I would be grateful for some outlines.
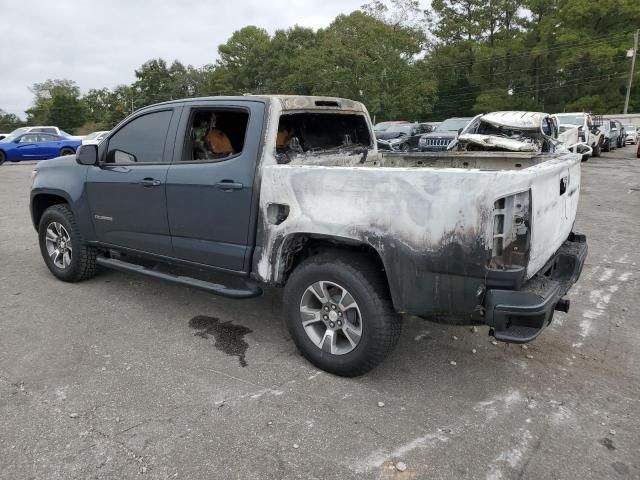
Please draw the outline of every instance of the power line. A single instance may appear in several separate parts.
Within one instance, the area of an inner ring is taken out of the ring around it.
[[[529,56],[539,56],[543,54],[559,50],[564,50],[570,48],[587,47],[599,44],[606,39],[610,40],[614,38],[626,36],[634,32],[632,31],[626,31],[628,32],[603,36],[585,42],[579,43],[561,45],[557,45],[545,49],[539,52],[527,52],[494,56],[484,55],[485,59],[478,60],[475,54],[473,60],[458,62],[445,65],[434,65],[433,68],[443,68],[441,69],[452,68],[458,66],[465,66],[476,65],[480,63],[485,63],[502,59],[511,59]]]

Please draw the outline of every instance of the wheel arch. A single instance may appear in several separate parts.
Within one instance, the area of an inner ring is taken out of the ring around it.
[[[52,191],[40,191],[32,195],[30,206],[32,220],[35,230],[38,231],[41,218],[46,209],[54,205],[61,204],[67,204],[71,209],[71,203],[69,198],[64,192]]]
[[[305,259],[328,251],[334,251],[338,255],[351,255],[358,254],[367,259],[378,267],[385,278],[387,289],[391,290],[383,258],[377,250],[370,244],[362,241],[346,237],[308,233],[296,232],[285,237],[279,250],[280,261],[274,263],[280,266],[279,270],[274,272],[274,284],[284,285],[292,271]]]
[[[66,145],[61,147],[59,152],[60,154],[61,155],[64,150],[71,150],[73,153],[74,155],[77,151],[77,149],[72,146],[68,145]]]

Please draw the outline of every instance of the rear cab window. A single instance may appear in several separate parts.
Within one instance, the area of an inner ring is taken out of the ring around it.
[[[249,110],[241,108],[222,107],[218,108],[200,108],[192,110],[189,118],[183,150],[180,160],[184,162],[200,162],[223,161],[240,155],[244,151],[249,119]]]
[[[276,142],[276,152],[279,163],[288,163],[292,155],[303,154],[339,153],[343,151],[372,146],[372,140],[365,114],[357,113],[313,112],[285,113],[280,116]]]

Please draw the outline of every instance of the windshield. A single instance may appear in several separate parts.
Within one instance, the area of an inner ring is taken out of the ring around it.
[[[637,127],[634,125],[624,125],[623,128],[624,128],[626,132],[635,132],[638,127]]]
[[[400,133],[411,134],[411,129],[412,129],[411,125],[401,124],[393,124],[395,125],[391,125],[384,131],[391,133],[398,132]]]
[[[436,127],[435,132],[440,132],[457,131],[465,127],[471,119],[469,118],[451,118],[446,120]]]
[[[14,136],[14,137],[23,133],[25,133],[28,131],[29,127],[23,127],[16,129],[9,134],[10,136]]]
[[[557,115],[559,122],[560,123],[565,124],[569,124],[581,126],[584,124],[584,116],[582,115]]]
[[[374,126],[374,130],[378,132],[386,131],[391,125],[390,123],[382,122],[383,123],[379,123]]]
[[[20,134],[12,134],[14,133],[7,135],[6,137],[0,140],[0,143],[9,143],[16,139]]]

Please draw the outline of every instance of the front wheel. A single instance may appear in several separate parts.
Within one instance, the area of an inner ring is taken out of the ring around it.
[[[0,165],[2,165],[6,160],[6,154],[2,151],[0,151]]]
[[[593,147],[592,157],[600,157],[601,155],[601,147],[599,143],[597,146]]]
[[[67,205],[59,204],[48,208],[41,217],[38,230],[40,250],[46,265],[54,276],[61,280],[68,282],[76,282],[87,279],[95,275],[96,269],[96,249],[85,245],[74,217]]]
[[[382,362],[397,344],[401,331],[400,317],[394,312],[385,278],[380,268],[366,258],[353,254],[336,251],[311,257],[302,262],[290,276],[285,288],[285,302],[287,327],[295,343],[305,358],[320,369],[341,376],[352,377],[364,374]]]
[[[74,148],[66,147],[64,148],[62,148],[60,152],[60,156],[74,155],[75,153],[76,152],[72,149]]]

